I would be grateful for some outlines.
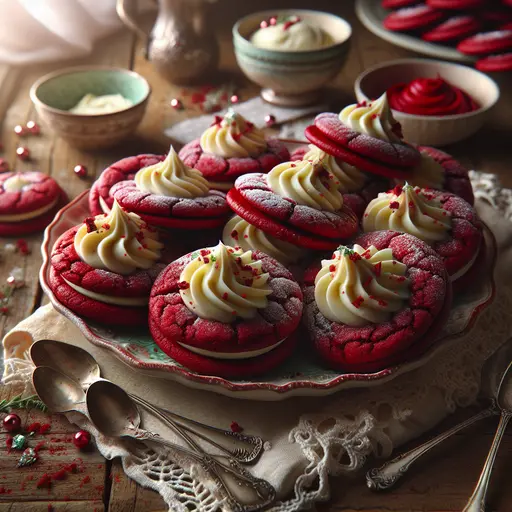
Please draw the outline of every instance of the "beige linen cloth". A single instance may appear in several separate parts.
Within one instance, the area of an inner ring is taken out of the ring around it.
[[[500,255],[496,272],[498,288],[495,301],[481,316],[470,334],[442,352],[425,366],[380,386],[344,391],[325,398],[295,398],[279,402],[246,401],[188,388],[168,380],[143,376],[126,366],[107,351],[90,344],[73,324],[48,305],[41,308],[17,326],[4,340],[6,385],[19,387],[26,393],[33,393],[29,380],[32,364],[27,359],[27,351],[33,339],[52,338],[85,348],[100,362],[103,376],[150,401],[202,422],[228,429],[232,421],[238,422],[248,433],[260,435],[268,442],[261,458],[250,471],[274,485],[281,501],[271,509],[275,512],[291,512],[308,508],[315,503],[329,498],[329,478],[342,476],[360,470],[370,454],[388,458],[394,448],[428,430],[459,406],[467,406],[477,398],[481,367],[486,357],[511,335],[512,329],[510,284],[512,263],[512,230],[508,219],[510,204],[506,201],[497,209],[499,201],[492,178],[473,175],[480,181],[473,183],[494,207],[479,201],[478,207],[482,217],[496,234]],[[197,510],[207,512],[229,509],[222,490],[216,487],[207,473],[186,457],[157,447],[139,448],[131,453],[127,450],[129,444],[100,436],[85,418],[76,414],[69,414],[67,418],[94,433],[100,451],[107,457],[121,456],[126,473],[138,482],[159,492],[172,511]],[[143,416],[144,425],[166,435],[170,434],[154,419]],[[350,485],[349,479],[339,479],[336,486]]]

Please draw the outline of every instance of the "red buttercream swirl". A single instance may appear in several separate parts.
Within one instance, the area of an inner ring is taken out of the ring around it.
[[[387,92],[388,100],[392,109],[410,114],[440,116],[459,114],[470,112],[479,109],[478,105],[467,93],[438,77],[439,78],[419,78],[415,79],[409,83],[403,83],[397,84],[389,88]]]

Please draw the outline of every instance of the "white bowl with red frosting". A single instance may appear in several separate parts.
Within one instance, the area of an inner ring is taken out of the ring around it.
[[[401,125],[405,140],[421,145],[444,146],[466,139],[482,128],[491,110],[498,101],[500,94],[499,87],[493,80],[483,73],[463,65],[428,59],[412,58],[384,62],[365,71],[357,79],[354,86],[358,101],[367,101],[379,97],[384,91],[392,91],[390,102],[394,117]],[[470,108],[463,108],[466,103],[471,105],[471,101],[477,104]],[[403,89],[396,86],[400,84],[408,84]]]

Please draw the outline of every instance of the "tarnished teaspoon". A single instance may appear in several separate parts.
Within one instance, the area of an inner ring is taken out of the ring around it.
[[[255,477],[234,461],[228,465],[205,453],[193,452],[163,438],[159,434],[139,428],[140,422],[140,416],[135,403],[123,389],[109,381],[103,380],[97,380],[88,389],[86,395],[87,410],[90,418],[98,430],[106,435],[113,437],[127,437],[157,443],[183,453],[195,460],[213,476],[217,483],[224,488],[231,506],[238,512],[247,512],[261,510],[273,502],[276,496],[275,489],[266,481]],[[244,497],[237,497],[242,490]],[[251,494],[250,500],[246,494]]]
[[[177,414],[171,411],[154,405],[135,395],[128,395],[138,404],[154,414],[158,415],[163,421],[174,423],[173,428],[180,433],[182,429],[198,437],[216,448],[229,457],[241,463],[249,463],[257,459],[263,448],[263,440],[259,437],[225,430],[206,425]],[[82,348],[58,341],[45,339],[37,341],[31,346],[30,353],[32,360],[36,367],[43,366],[53,368],[64,374],[68,375],[81,384],[85,391],[91,384],[101,378],[101,371],[97,362],[91,354]],[[228,447],[221,445],[225,440],[232,446]]]
[[[498,413],[495,402],[500,388],[500,383],[508,364],[512,359],[512,339],[509,339],[487,359],[482,369],[482,385],[481,394],[486,398],[491,400],[490,406],[466,420],[422,444],[398,456],[379,467],[369,470],[366,475],[367,485],[370,489],[377,491],[389,489],[394,486],[413,464],[432,449],[453,435],[480,420]]]
[[[464,512],[484,512],[486,505],[486,494],[494,464],[502,438],[509,422],[512,417],[512,363],[510,363],[502,378],[497,399],[497,404],[501,412],[499,424],[485,463],[474,491],[463,511]]]

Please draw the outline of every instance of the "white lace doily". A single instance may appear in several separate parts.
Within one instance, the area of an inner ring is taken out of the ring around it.
[[[498,286],[496,300],[479,318],[470,334],[440,353],[425,366],[378,387],[344,391],[332,396],[313,411],[305,412],[295,426],[288,432],[289,447],[300,446],[305,469],[295,481],[291,499],[277,503],[271,508],[272,512],[293,512],[309,508],[316,502],[327,500],[330,494],[329,479],[361,470],[369,456],[388,457],[396,446],[421,434],[459,407],[465,407],[476,400],[479,389],[481,368],[486,358],[512,334],[512,295],[501,278],[497,280]],[[171,451],[133,446],[101,436],[84,417],[76,414],[67,414],[68,419],[94,434],[99,451],[107,458],[121,456],[125,473],[139,483],[159,492],[172,511],[187,512],[194,510],[203,512],[230,511],[221,488],[216,487],[209,475],[192,461]],[[4,341],[5,365],[4,384],[21,387],[26,394],[34,392],[30,388],[31,363],[27,359],[28,340],[15,342]],[[490,176],[472,172],[473,185],[478,195],[500,210],[500,216],[511,216],[510,193],[495,188],[495,183]],[[275,468],[269,465],[256,476],[265,478]],[[287,446],[286,442],[279,457],[285,462]]]

